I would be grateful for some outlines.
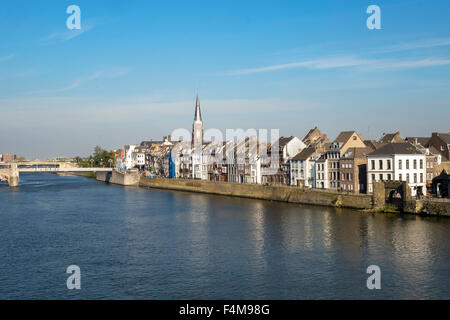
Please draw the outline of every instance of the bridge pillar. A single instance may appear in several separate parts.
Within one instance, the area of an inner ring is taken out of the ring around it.
[[[8,179],[8,183],[10,187],[18,187],[19,185],[19,172],[18,168],[17,163],[12,163],[10,169],[10,171]]]

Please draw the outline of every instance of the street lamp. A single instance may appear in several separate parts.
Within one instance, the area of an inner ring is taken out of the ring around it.
[[[108,160],[110,164],[110,168],[112,168],[112,159],[110,159]]]

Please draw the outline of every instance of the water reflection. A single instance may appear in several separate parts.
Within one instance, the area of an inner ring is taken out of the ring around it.
[[[4,258],[0,263],[0,298],[68,298],[66,291],[58,288],[65,280],[64,265],[76,262],[81,264],[86,285],[76,298],[213,299],[254,299],[357,298],[361,299],[384,298],[450,298],[448,267],[450,263],[450,219],[437,219],[395,215],[369,214],[351,210],[308,206],[198,194],[117,187],[78,177],[36,176],[24,177],[25,187],[14,190],[0,188],[1,213],[0,222],[2,228],[0,254]],[[382,272],[382,290],[377,293],[366,289],[366,267],[372,264],[380,265]],[[32,275],[41,271],[43,267],[46,275],[40,278]]]

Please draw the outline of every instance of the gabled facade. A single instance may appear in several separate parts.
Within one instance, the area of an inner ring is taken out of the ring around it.
[[[290,160],[290,185],[295,186],[309,188],[315,188],[316,184],[316,169],[315,162],[320,158],[321,154],[317,152],[314,147],[310,146],[310,147],[304,149]]]
[[[303,150],[306,146],[299,138],[292,136],[288,137],[281,137],[273,144],[268,145],[267,152],[267,156],[264,156],[262,160],[262,183],[269,185],[288,185],[290,182],[290,160],[296,155]]]
[[[322,154],[320,158],[315,161],[315,173],[316,177],[315,182],[315,188],[320,189],[327,189],[329,188],[329,184],[328,177],[329,177],[328,170],[328,162],[326,158],[326,154]]]
[[[340,176],[341,180],[340,184],[342,192],[359,193],[367,193],[367,155],[375,150],[367,147],[365,148],[349,148],[342,156],[340,160]]]
[[[342,190],[340,183],[341,180],[340,175],[340,159],[345,152],[350,148],[363,148],[367,146],[364,143],[364,139],[355,131],[345,131],[340,133],[336,139],[332,142],[327,152],[326,158],[328,163],[328,179],[329,189],[336,190]]]
[[[369,194],[373,192],[373,181],[389,180],[406,181],[411,190],[411,195],[414,196],[422,194],[426,194],[426,156],[410,143],[405,142],[403,143],[395,143],[387,144],[374,151],[368,155],[367,173],[368,189]]]
[[[318,148],[322,147],[326,144],[330,142],[326,134],[322,133],[316,126],[308,132],[302,140],[302,141],[307,147],[311,147]]]

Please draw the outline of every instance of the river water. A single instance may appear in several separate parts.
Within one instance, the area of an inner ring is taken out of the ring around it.
[[[0,299],[450,299],[450,219],[399,215],[369,214],[351,210],[309,206],[199,194],[113,186],[82,177],[64,177],[51,174],[22,174],[20,188],[0,187]],[[366,283],[368,276],[366,270],[369,265],[378,265],[381,271],[381,290],[368,290]],[[68,290],[66,267],[77,264],[81,271],[81,290]]]

